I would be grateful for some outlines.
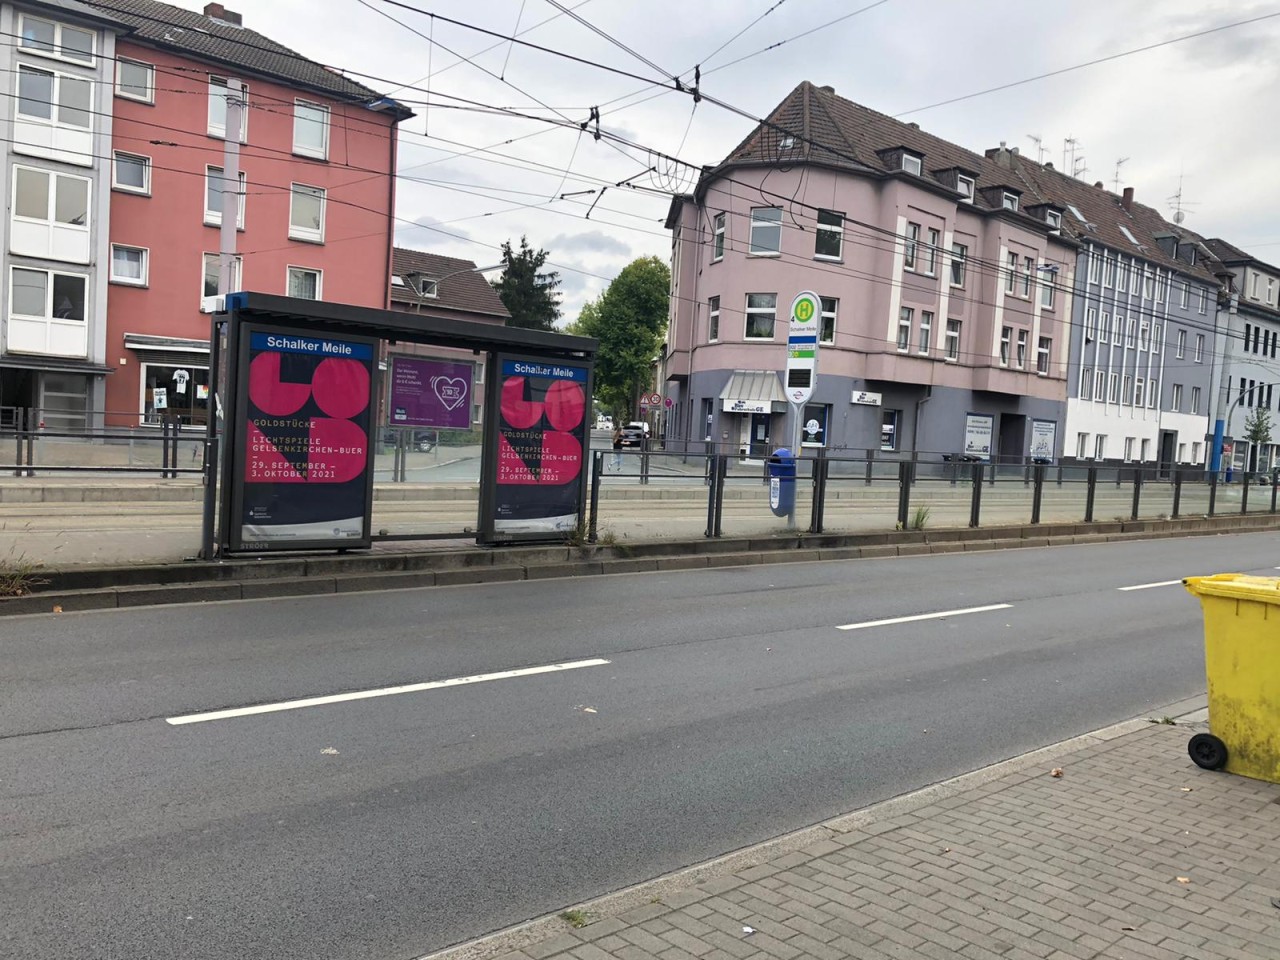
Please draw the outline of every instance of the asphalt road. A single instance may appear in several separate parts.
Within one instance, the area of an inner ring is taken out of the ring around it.
[[[15,618],[0,620],[0,955],[29,958],[408,958],[1196,694],[1204,689],[1200,607],[1178,584],[1119,590],[1197,573],[1275,570],[1278,538],[1267,534],[849,562],[738,568]],[[592,659],[605,664],[177,725],[165,721],[197,713]],[[841,631],[842,626],[999,604],[1004,608]]]

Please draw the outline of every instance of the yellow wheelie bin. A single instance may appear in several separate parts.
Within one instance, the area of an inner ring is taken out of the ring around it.
[[[1183,582],[1188,591],[1200,599],[1204,613],[1206,664],[1210,733],[1195,734],[1187,746],[1192,760],[1203,769],[1218,769],[1265,781],[1280,782],[1280,578],[1234,574],[1188,577]]]

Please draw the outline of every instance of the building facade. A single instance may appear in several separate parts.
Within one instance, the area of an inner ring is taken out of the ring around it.
[[[106,293],[109,233],[111,114],[116,39],[126,26],[97,8],[67,0],[63,2],[0,4],[0,31],[12,39],[0,46],[0,140],[4,152],[5,215],[0,226],[0,285],[4,317],[0,329],[0,425],[11,426],[37,409],[50,430],[83,424],[87,411],[103,404],[108,373]]]

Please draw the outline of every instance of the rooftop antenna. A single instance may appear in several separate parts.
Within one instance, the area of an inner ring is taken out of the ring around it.
[[[1076,157],[1073,151],[1072,158],[1072,176],[1079,178],[1088,171],[1085,156]]]
[[[1180,225],[1184,222],[1189,211],[1183,208],[1197,205],[1197,202],[1186,201],[1183,196],[1183,177],[1180,173],[1177,192],[1172,196],[1168,198],[1174,211],[1173,217],[1174,223]]]
[[[1079,144],[1079,141],[1069,136],[1063,140],[1063,156],[1062,167],[1064,171],[1072,171],[1075,165],[1076,148]]]
[[[1122,165],[1131,158],[1125,157],[1116,159],[1115,168],[1115,174],[1113,184],[1113,192],[1120,193],[1121,171]]]
[[[1037,156],[1037,163],[1043,164],[1044,158],[1047,151],[1043,146],[1043,139],[1040,135],[1028,134],[1028,139],[1032,140],[1035,145]]]

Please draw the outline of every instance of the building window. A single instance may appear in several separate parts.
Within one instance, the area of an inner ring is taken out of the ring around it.
[[[940,234],[938,230],[934,229],[929,229],[927,233],[928,243],[925,253],[926,257],[925,273],[930,276],[934,276],[936,272],[938,248],[940,240]]]
[[[1081,400],[1088,400],[1092,399],[1093,384],[1093,371],[1091,367],[1083,367],[1082,370],[1079,385],[1079,396]]]
[[[28,52],[89,65],[94,62],[95,36],[93,32],[68,25],[44,20],[24,14],[21,18],[21,48]]]
[[[1173,384],[1171,391],[1171,408],[1173,412],[1181,412],[1182,404],[1182,395],[1183,389],[1181,384]]]
[[[14,200],[13,213],[15,218],[65,227],[74,227],[86,232],[89,228],[89,197],[90,183],[88,179],[55,173],[49,170],[23,167],[14,167]],[[27,255],[49,256],[48,252]]]
[[[773,339],[776,316],[777,295],[772,293],[748,293],[747,297],[745,339],[760,339],[769,340]]]
[[[1088,440],[1088,434],[1082,432],[1077,434],[1077,458],[1082,460],[1086,458],[1087,454]]]
[[[912,307],[901,307],[899,318],[897,336],[897,350],[904,353],[909,351],[911,340],[913,313]]]
[[[973,203],[976,185],[974,178],[960,174],[957,179],[957,188],[965,202]]]
[[[222,167],[206,166],[206,199],[204,215],[204,223],[208,225],[220,225],[222,221],[222,210],[227,182]],[[237,229],[245,229],[245,205],[247,177],[242,171],[239,175],[239,189],[236,193],[237,211]]]
[[[1144,270],[1143,277],[1142,296],[1146,299],[1153,300],[1155,293],[1155,278],[1150,270]]]
[[[1186,462],[1186,456],[1187,444],[1184,442],[1179,442],[1177,450],[1177,458],[1179,462]]]
[[[934,316],[933,312],[927,311],[922,311],[920,320],[917,352],[922,355],[928,355],[930,351],[931,334]]]
[[[204,253],[203,258],[202,298],[219,295],[220,254],[215,253]],[[242,273],[243,269],[243,259],[237,255],[233,262],[233,273],[230,292],[239,292],[243,287]]]
[[[438,286],[439,280],[426,277],[419,277],[417,283],[416,293],[424,298],[438,299]]]
[[[1155,353],[1159,353],[1161,349],[1162,343],[1163,329],[1161,324],[1155,323],[1152,327],[1151,352]]]
[[[287,296],[315,300],[320,300],[322,296],[322,271],[315,269],[289,266],[287,270]]]
[[[1156,408],[1158,404],[1158,391],[1159,381],[1154,377],[1147,380],[1146,397],[1146,406],[1149,408]]]
[[[293,153],[322,160],[327,159],[330,119],[330,112],[328,107],[302,100],[295,100],[293,140]]]
[[[88,130],[92,129],[91,98],[93,85],[89,80],[20,65],[18,69],[19,74],[17,114],[23,119]]]
[[[1137,322],[1136,318],[1130,317],[1127,322],[1127,348],[1134,349],[1137,345]],[[1122,328],[1123,318],[1117,317],[1117,331]]]
[[[1097,312],[1096,308],[1088,308],[1085,313],[1083,333],[1086,342],[1094,339],[1096,331]]]
[[[838,260],[842,257],[842,247],[844,215],[838,212],[826,210],[819,210],[817,216],[817,225],[815,241],[815,258]]]
[[[1202,287],[1199,292],[1199,301],[1198,310],[1199,314],[1204,315],[1207,309],[1208,288]]]
[[[1050,358],[1052,342],[1051,338],[1043,337],[1039,337],[1037,351],[1037,373],[1041,375],[1047,375],[1049,371]]]
[[[1031,295],[1032,274],[1035,267],[1035,262],[1033,258],[1025,257],[1023,263],[1023,270],[1021,280],[1021,291],[1020,296],[1025,299],[1030,299]]]
[[[1129,375],[1124,376],[1125,388],[1123,398],[1123,402],[1127,405],[1131,404],[1138,407],[1143,406],[1144,393],[1146,386],[1146,380],[1142,377],[1136,377],[1135,382],[1136,392],[1131,396],[1128,391],[1128,387]]]
[[[36,269],[13,267],[10,274],[9,307],[7,347],[12,352],[81,357],[87,356],[88,343],[86,317],[87,277]]]
[[[1103,256],[1102,283],[1103,287],[1108,288],[1112,287],[1115,281],[1116,265],[1116,261],[1104,251]]]
[[[1131,375],[1125,374],[1122,378],[1122,383],[1121,402],[1126,405],[1132,405],[1133,401],[1133,379]],[[1143,379],[1138,377],[1138,390],[1140,395],[1143,388]]]
[[[1106,371],[1099,369],[1096,374],[1096,382],[1094,396],[1095,401],[1102,402],[1106,402],[1107,379],[1107,375]]]
[[[1005,292],[1011,294],[1015,292],[1019,258],[1016,253],[1011,252],[1007,254],[1007,261],[1005,281]]]
[[[1054,309],[1056,271],[1046,267],[1039,270],[1040,297],[1040,305],[1046,309]]]
[[[149,251],[144,248],[112,244],[110,278],[111,282],[137,286],[146,286],[148,281],[148,273]]]
[[[1187,334],[1185,330],[1178,330],[1176,340],[1176,359],[1183,359],[1185,354]]]
[[[808,404],[803,407],[802,426],[802,436],[801,441],[803,446],[825,446],[827,427],[829,421],[830,405],[822,404]]]
[[[1135,437],[1126,437],[1124,441],[1123,455],[1123,459],[1126,463],[1132,461],[1133,457],[1133,451],[1135,443]]]
[[[1191,404],[1189,412],[1194,415],[1198,415],[1200,411],[1201,388],[1196,386],[1191,389]]]
[[[322,243],[324,238],[326,191],[321,188],[294,183],[291,187],[291,198],[289,238]]]
[[[753,255],[778,255],[780,251],[780,244],[782,211],[780,207],[758,207],[751,210],[751,221],[749,253]]]
[[[1003,209],[1016,212],[1019,208],[1019,197],[1015,194],[1008,192],[1003,193],[1002,204]]]
[[[720,296],[713,296],[708,299],[708,342],[715,342],[719,340],[720,313]]]
[[[1046,221],[1052,232],[1059,232],[1061,228],[1062,215],[1061,212],[1053,210],[1046,210]]]
[[[967,245],[956,243],[952,243],[951,270],[950,286],[963,288],[965,280],[967,258]]]
[[[945,359],[950,362],[958,362],[960,355],[961,321],[948,318],[946,328]]]
[[[1259,276],[1256,272],[1251,274],[1251,285],[1250,298],[1254,300],[1258,300],[1258,290]]]
[[[907,223],[906,240],[904,246],[904,269],[915,271],[916,267],[920,228],[920,224]]]
[[[1110,373],[1108,383],[1108,401],[1111,403],[1119,403],[1120,397],[1120,392],[1119,375],[1116,373]]]
[[[1180,307],[1184,309],[1188,308],[1189,304],[1190,292],[1189,283],[1186,281],[1181,281],[1179,287],[1179,299]]]
[[[1107,436],[1103,434],[1098,434],[1095,438],[1095,445],[1094,460],[1104,460],[1106,455]]]
[[[151,161],[148,157],[116,151],[113,154],[112,181],[113,188],[128,192],[149,195],[151,187]]]
[[[1192,442],[1192,462],[1197,463],[1201,462],[1201,442]]]
[[[901,162],[901,169],[905,172],[918,176],[922,173],[922,161],[920,157],[909,153],[903,152]]]
[[[1087,258],[1087,283],[1091,285],[1099,282],[1099,255],[1097,251],[1092,248],[1090,248]]]
[[[1151,441],[1149,438],[1144,438],[1141,442],[1141,459],[1144,463],[1150,461]]]
[[[154,65],[120,57],[117,61],[115,92],[117,96],[149,104],[154,103]]]
[[[898,429],[900,417],[898,410],[883,410],[880,447],[881,451],[896,451],[899,447]]]
[[[141,366],[140,400],[141,422],[145,424],[158,424],[162,416],[177,418],[183,425],[204,425],[207,421],[210,393],[209,371],[206,365],[185,364],[181,366],[165,365],[144,362]],[[202,361],[207,359],[201,355],[192,355]]]
[[[1139,337],[1138,342],[1140,350],[1149,350],[1151,345],[1151,339],[1150,320],[1142,319],[1139,325]]]
[[[209,95],[207,132],[211,137],[226,138],[228,88],[228,82],[226,78],[210,76],[208,85]],[[240,123],[240,143],[247,143],[248,109],[242,109]],[[247,102],[249,87],[242,84],[241,96]]]
[[[1118,256],[1117,259],[1116,287],[1119,292],[1127,292],[1128,288],[1129,268]]]
[[[838,307],[838,300],[835,298],[821,297],[821,319],[820,342],[826,344],[835,344],[835,331]]]
[[[1017,369],[1025,369],[1026,365],[1029,336],[1028,331],[1024,330],[1018,330],[1017,337],[1016,363]]]
[[[1199,363],[1203,362],[1204,343],[1205,339],[1203,334],[1197,334],[1195,346],[1194,362]]]
[[[722,212],[715,215],[713,219],[713,251],[712,262],[717,262],[723,259],[725,242],[726,213]]]
[[[1104,344],[1109,342],[1111,338],[1112,330],[1111,318],[1109,313],[1103,312],[1101,316],[1101,320],[1098,329],[1098,338],[1099,342]]]
[[[1012,328],[1008,326],[1003,326],[1001,334],[999,361],[1002,367],[1009,367],[1012,336]]]

